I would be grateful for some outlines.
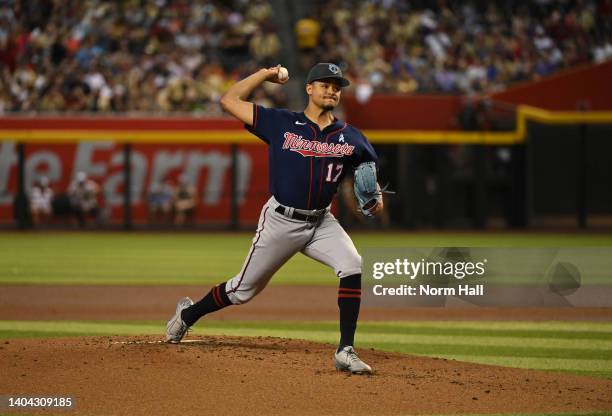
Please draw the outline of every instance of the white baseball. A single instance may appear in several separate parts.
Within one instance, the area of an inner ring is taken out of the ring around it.
[[[281,66],[279,69],[278,74],[277,76],[279,81],[284,81],[288,79],[289,75],[288,71],[286,68]]]

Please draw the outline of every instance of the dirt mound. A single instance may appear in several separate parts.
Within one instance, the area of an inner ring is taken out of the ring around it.
[[[205,337],[177,345],[168,345],[153,337],[136,337],[124,338],[92,337],[83,338],[28,340],[12,340],[0,344],[0,354],[3,358],[3,374],[0,380],[0,391],[4,394],[56,395],[61,394],[75,397],[77,414],[113,414],[146,415],[157,414],[208,415],[262,414],[271,415],[370,415],[523,412],[548,412],[600,410],[612,410],[612,380],[472,364],[449,360],[410,356],[363,349],[360,356],[377,371],[374,376],[354,376],[336,372],[332,365],[333,346],[302,341],[268,338]],[[73,413],[65,410],[56,413]]]

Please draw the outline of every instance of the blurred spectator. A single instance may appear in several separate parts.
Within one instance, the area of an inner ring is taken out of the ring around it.
[[[251,54],[260,66],[270,67],[275,65],[278,63],[276,59],[279,54],[281,45],[278,35],[274,32],[272,27],[264,26],[264,27],[256,30],[249,43],[249,49]]]
[[[157,183],[152,186],[149,198],[149,209],[150,221],[156,223],[156,222],[169,223],[172,216],[175,193],[175,188],[172,180],[167,176],[162,183]]]
[[[314,50],[317,46],[319,42],[319,37],[321,30],[320,22],[316,20],[313,15],[310,15],[300,19],[296,22],[294,30],[295,32],[297,47],[302,56],[301,65],[303,70],[307,70],[314,65]]]
[[[187,218],[193,219],[195,215],[196,203],[196,195],[195,188],[189,181],[188,177],[183,173],[179,178],[178,185],[175,194],[174,204],[175,218],[175,224],[180,225],[184,224]]]
[[[313,49],[318,45],[319,39],[319,35],[321,30],[320,23],[311,16],[310,16],[297,20],[295,27],[295,33],[297,41],[297,46],[300,51],[309,51]]]
[[[94,181],[88,178],[86,172],[78,172],[74,181],[69,186],[68,193],[73,211],[77,219],[79,226],[84,227],[88,217],[93,217],[98,223],[99,219],[99,201],[98,201],[100,190],[99,185]]]
[[[36,182],[31,191],[30,198],[30,207],[33,223],[35,226],[48,222],[52,214],[52,202],[54,193],[52,189],[49,185],[49,180],[47,177],[43,176]]]
[[[596,63],[600,63],[610,59],[612,59],[612,35],[609,38],[601,41],[594,46],[593,50],[594,60]]]

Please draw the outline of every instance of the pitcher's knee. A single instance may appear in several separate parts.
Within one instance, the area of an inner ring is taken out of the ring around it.
[[[235,305],[239,305],[247,303],[255,297],[263,288],[258,287],[253,285],[244,285],[244,284],[234,290],[230,290],[227,294],[231,302]]]
[[[356,254],[344,259],[336,271],[336,275],[341,278],[357,274],[361,274],[362,270],[362,259],[359,254],[355,253]]]
[[[228,293],[228,296],[233,305],[239,305],[247,303],[254,297],[254,294],[244,291],[235,291],[237,292],[232,292]]]

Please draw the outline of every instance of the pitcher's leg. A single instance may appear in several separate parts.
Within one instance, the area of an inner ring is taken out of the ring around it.
[[[181,312],[181,317],[185,324],[190,327],[198,320],[205,315],[209,313],[214,312],[232,304],[225,291],[225,281],[215,286],[199,301],[188,307]]]
[[[240,272],[228,281],[220,283],[198,302],[187,308],[181,313],[181,317],[188,326],[192,326],[198,319],[207,314],[216,311],[233,304],[242,304],[247,302],[264,289],[274,273],[302,247],[307,236],[300,233],[296,228],[295,223],[288,222],[267,204],[262,211],[258,228],[251,247]]]
[[[361,273],[356,275],[348,276],[340,279],[338,293],[338,300],[340,336],[338,351],[342,350],[345,346],[354,346],[354,340],[360,308],[361,294]]]
[[[314,236],[308,244],[302,251],[303,254],[320,262],[332,268],[338,278],[342,278],[358,274],[361,274],[361,258],[351,239],[346,232],[331,213],[327,213],[321,223],[315,230]]]
[[[302,252],[306,255],[327,265],[332,268],[340,279],[338,293],[340,339],[338,348],[334,356],[334,363],[338,369],[358,373],[371,373],[373,369],[359,358],[353,347],[360,307],[361,293],[361,258],[350,238],[332,214],[328,213],[317,228],[312,240]]]

